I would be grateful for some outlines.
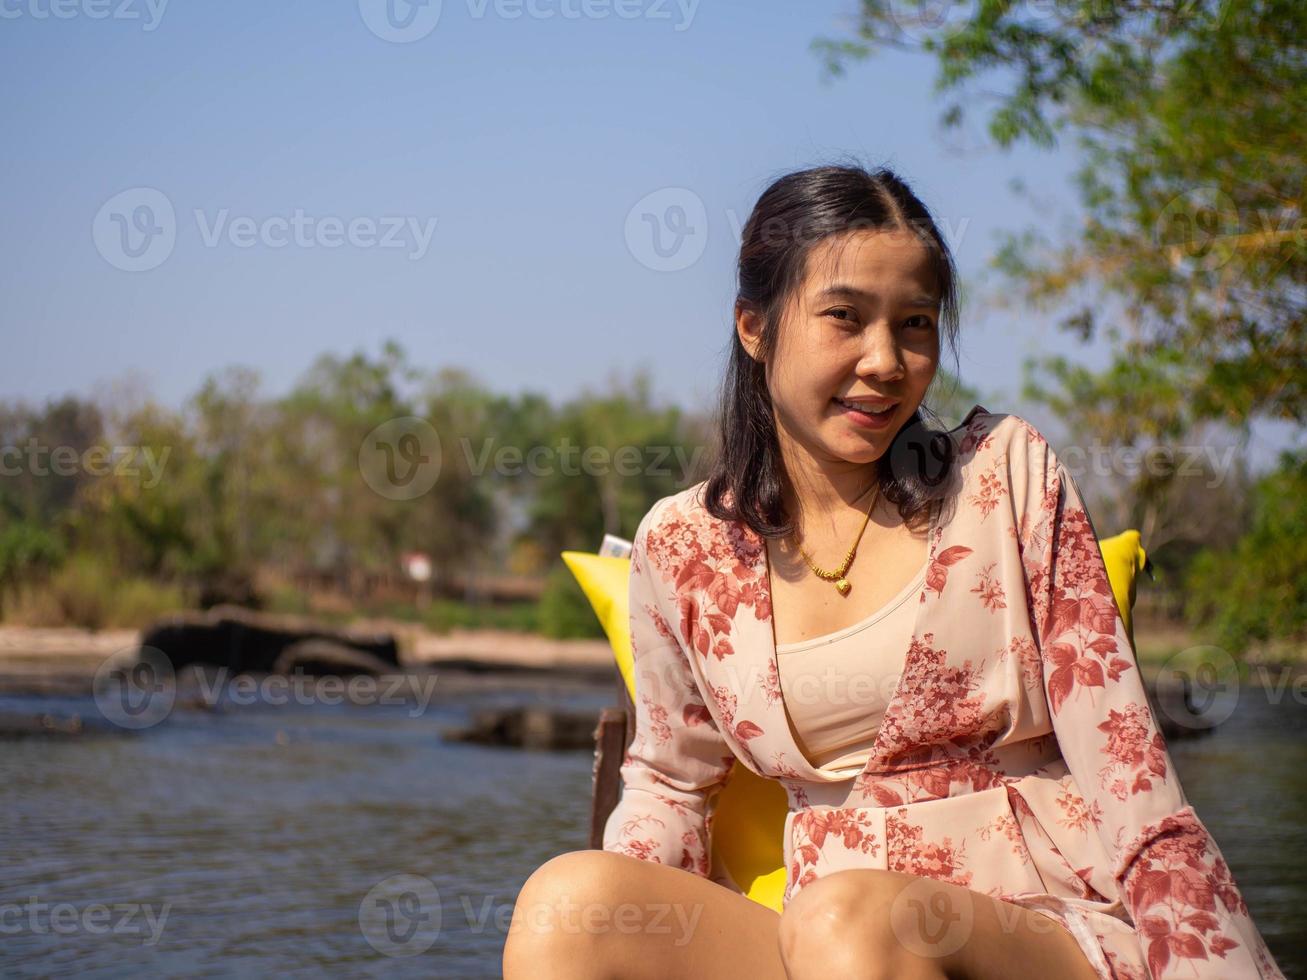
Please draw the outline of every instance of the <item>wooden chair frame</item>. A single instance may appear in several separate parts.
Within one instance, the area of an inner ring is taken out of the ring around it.
[[[595,746],[589,839],[588,848],[602,849],[604,828],[608,818],[617,805],[621,791],[620,766],[635,734],[635,709],[619,669],[613,665],[619,704],[602,709],[595,730]]]

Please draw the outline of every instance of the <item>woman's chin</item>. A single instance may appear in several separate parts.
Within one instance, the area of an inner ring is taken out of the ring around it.
[[[852,464],[871,464],[882,456],[890,444],[891,439],[858,435],[850,436],[846,434],[844,437],[828,442],[832,456],[842,459]]]

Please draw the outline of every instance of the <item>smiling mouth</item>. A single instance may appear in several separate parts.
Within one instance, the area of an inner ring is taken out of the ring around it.
[[[897,406],[899,402],[889,402],[876,405],[869,403],[861,403],[849,401],[839,398],[833,398],[835,402],[841,406],[873,416],[883,416],[892,412]]]

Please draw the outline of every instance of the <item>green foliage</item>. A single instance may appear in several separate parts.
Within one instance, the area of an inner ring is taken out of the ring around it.
[[[23,582],[41,577],[60,564],[64,558],[64,546],[59,538],[45,529],[25,522],[0,527],[0,613],[4,612],[4,602],[7,595]]]
[[[77,553],[70,556],[46,581],[21,587],[11,610],[14,620],[33,626],[74,626],[89,629],[120,628],[140,628],[158,616],[186,608],[185,596],[178,586],[135,576],[125,576],[102,556],[88,553]]]
[[[45,602],[39,618],[47,619],[44,625],[68,625],[98,630],[107,626],[113,611],[114,575],[103,561],[90,554],[77,554],[69,559],[43,590]]]
[[[112,627],[141,628],[162,616],[184,610],[188,604],[187,596],[179,585],[147,579],[135,577],[119,580],[112,592],[112,607],[106,623]]]
[[[445,633],[453,629],[497,629],[524,632],[538,632],[540,628],[540,607],[537,602],[523,601],[504,603],[469,603],[445,598],[432,601],[422,614],[422,622],[434,632]]]
[[[1186,584],[1190,598],[1188,612],[1193,620],[1214,630],[1219,644],[1241,653],[1248,645],[1280,639],[1307,639],[1307,455],[1284,453],[1276,470],[1264,477],[1255,487],[1252,526],[1231,549],[1201,551],[1191,566]]]
[[[560,406],[531,391],[510,397],[488,391],[477,379],[454,367],[422,372],[396,343],[385,343],[378,353],[323,354],[285,397],[268,397],[256,372],[240,366],[214,371],[179,411],[154,404],[132,387],[101,406],[69,398],[40,410],[0,403],[0,446],[69,446],[78,457],[95,446],[134,446],[130,469],[94,472],[82,463],[63,476],[32,467],[0,481],[0,599],[7,584],[30,586],[67,551],[80,555],[50,590],[29,594],[22,614],[50,621],[106,623],[156,604],[142,582],[157,582],[162,606],[183,594],[196,599],[229,583],[275,582],[265,607],[333,619],[359,612],[425,622],[434,629],[489,627],[535,631],[546,608],[554,635],[597,635],[593,616],[575,588],[536,602],[466,601],[463,584],[505,575],[524,538],[535,558],[511,570],[526,576],[567,548],[595,549],[605,532],[628,536],[653,501],[700,478],[706,458],[706,422],[654,402],[647,374],[612,379],[610,391],[583,394]],[[412,499],[394,499],[368,482],[360,459],[369,437],[379,426],[407,415],[424,419],[439,438],[438,477],[428,491]],[[382,608],[407,589],[400,557],[411,550],[431,556],[431,602]],[[137,583],[121,595],[113,580]]]
[[[304,590],[290,587],[281,587],[270,590],[264,597],[265,609],[269,613],[302,616],[310,615],[314,611],[308,596]]]
[[[538,620],[540,632],[554,638],[604,638],[603,630],[590,604],[571,571],[561,562],[552,568],[539,604]]]
[[[80,462],[88,448],[104,445],[104,420],[99,406],[71,397],[66,397],[50,402],[39,411],[24,405],[0,405],[0,445],[6,448],[6,471],[0,481],[0,521],[25,521],[51,530],[74,504],[81,491],[93,478]],[[75,461],[69,466],[68,453]]]
[[[614,383],[612,393],[584,393],[554,412],[538,418],[532,434],[533,444],[548,450],[538,458],[537,472],[514,480],[519,487],[530,487],[530,518],[523,532],[551,556],[567,549],[594,550],[607,532],[628,537],[653,501],[704,479],[709,450],[706,424],[698,420],[686,419],[680,409],[655,405],[648,375],[638,373],[628,384]]]

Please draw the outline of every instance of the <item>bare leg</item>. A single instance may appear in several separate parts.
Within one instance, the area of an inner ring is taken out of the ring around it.
[[[503,955],[503,974],[506,980],[539,980],[597,978],[657,978],[746,978],[750,980],[785,980],[778,939],[779,915],[772,910],[693,873],[613,852],[587,850],[564,853],[546,862],[527,879],[518,896]]]
[[[855,869],[835,872],[809,884],[790,901],[781,917],[779,936],[783,960],[791,980],[813,977],[880,978],[967,978],[971,980],[1007,980],[1024,977],[1055,977],[1067,980],[1096,980],[1097,974],[1072,935],[1055,919],[958,885],[887,870]]]

